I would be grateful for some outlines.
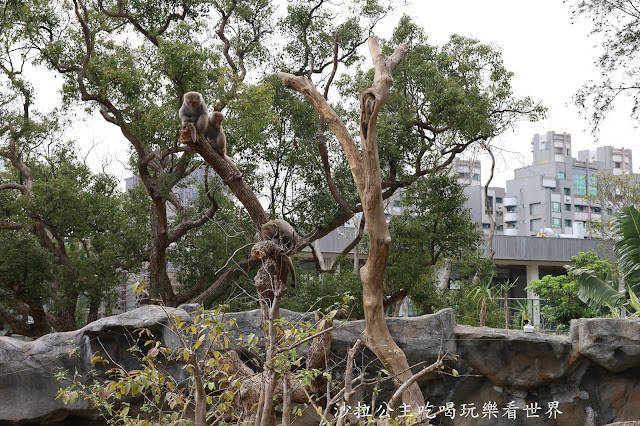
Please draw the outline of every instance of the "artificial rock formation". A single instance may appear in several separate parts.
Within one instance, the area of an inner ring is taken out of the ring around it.
[[[640,420],[640,319],[582,319],[573,321],[570,336],[559,336],[508,330],[455,325],[452,309],[446,309],[435,314],[411,318],[388,318],[388,326],[398,345],[405,351],[410,365],[416,365],[414,372],[436,360],[439,355],[446,355],[448,370],[455,368],[460,376],[434,374],[426,376],[419,383],[427,402],[437,408],[449,402],[456,403],[455,419],[440,414],[432,423],[438,425],[596,425]],[[69,406],[55,399],[60,384],[53,375],[60,370],[86,372],[90,368],[89,357],[96,352],[107,353],[125,368],[136,368],[136,359],[125,350],[132,344],[131,330],[146,326],[170,347],[177,347],[178,341],[166,326],[171,315],[187,321],[191,318],[186,310],[147,306],[134,311],[96,321],[79,330],[48,335],[30,342],[0,336],[0,424],[33,425],[73,425],[96,424],[97,412],[85,401],[80,400]],[[364,325],[362,321],[336,322],[331,348],[333,366],[346,358],[346,354],[361,333]],[[227,318],[235,318],[234,335],[260,334],[260,312],[256,311],[227,314]],[[373,354],[366,350],[356,359],[357,368],[366,368],[372,378],[380,368]],[[352,401],[370,402],[372,389],[360,388]],[[386,384],[376,401],[388,400],[392,389]],[[283,317],[301,320],[306,315],[283,311]],[[557,403],[556,419],[549,418],[549,403]],[[185,372],[177,365],[170,373],[179,377]],[[508,419],[508,406],[514,406],[515,419]],[[343,371],[333,370],[333,378],[341,379]],[[71,358],[68,352],[75,346],[79,347]],[[303,357],[307,348],[303,347],[299,351]],[[536,403],[541,409],[532,411]]]

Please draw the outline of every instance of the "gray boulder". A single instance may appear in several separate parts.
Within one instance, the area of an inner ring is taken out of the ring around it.
[[[49,334],[34,341],[25,341],[7,337],[0,337],[0,424],[51,424],[73,416],[96,421],[99,413],[93,408],[91,403],[80,398],[74,404],[64,405],[60,399],[56,399],[59,388],[66,387],[66,383],[56,380],[54,374],[65,371],[72,375],[76,371],[85,378],[91,368],[90,359],[95,352],[107,353],[123,367],[132,369],[138,367],[138,361],[127,350],[137,338],[132,331],[138,328],[148,328],[168,345],[174,347],[180,343],[167,326],[171,317],[177,317],[184,321],[191,321],[185,310],[149,305],[126,313],[101,319],[75,331]],[[184,374],[177,368],[174,374]],[[69,352],[77,348],[72,356]]]
[[[448,368],[458,369],[459,376],[433,374],[419,381],[426,401],[437,407],[453,401],[459,412],[455,419],[439,416],[436,423],[444,426],[457,425],[594,425],[636,420],[640,418],[640,391],[637,384],[640,380],[640,319],[585,319],[572,322],[571,337],[456,325],[452,309],[446,309],[435,314],[412,318],[389,318],[387,322],[392,335],[416,371],[431,363],[440,355],[446,355]],[[171,349],[181,344],[169,327],[172,317],[189,322],[198,310],[199,306],[183,306],[189,311],[155,306],[145,306],[131,312],[99,320],[77,331],[52,334],[30,342],[0,336],[0,425],[102,425],[97,411],[87,402],[80,399],[70,406],[55,399],[58,389],[67,385],[54,379],[59,371],[77,372],[84,378],[91,368],[90,357],[97,351],[127,369],[139,368],[139,359],[127,350],[139,339],[134,329],[148,328]],[[348,351],[364,329],[364,321],[336,321],[332,336],[331,359],[332,376],[337,379],[344,376],[343,365]],[[224,321],[235,320],[229,331],[236,338],[252,334],[261,335],[259,310],[224,314]],[[356,360],[357,371],[365,370],[373,378],[382,366],[365,347]],[[483,405],[490,402],[497,404],[500,418],[482,418]],[[313,321],[313,315],[282,310],[282,315],[292,321]],[[370,402],[374,385],[358,389],[353,401]],[[524,409],[535,401],[543,408],[538,418],[525,418]],[[520,416],[513,421],[502,416],[506,404],[515,404]],[[556,420],[546,417],[547,403],[558,403],[561,412]],[[462,404],[476,406],[478,418],[460,416]],[[169,366],[169,373],[179,380],[187,379],[180,365]],[[388,382],[381,389],[376,401],[385,401],[393,390]],[[235,342],[234,348],[243,350],[245,358],[256,357]],[[298,348],[298,356],[305,356],[308,346]]]
[[[640,365],[640,318],[595,318],[591,319],[576,319],[571,321],[571,339],[574,357],[583,356],[612,372],[618,373]]]

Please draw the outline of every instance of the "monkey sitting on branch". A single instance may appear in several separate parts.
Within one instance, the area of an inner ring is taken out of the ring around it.
[[[191,91],[184,94],[183,99],[183,103],[179,111],[179,117],[182,123],[182,127],[189,127],[192,141],[196,143],[198,134],[204,136],[209,120],[209,116],[207,107],[202,96],[199,92]]]
[[[292,278],[292,287],[296,287],[296,275],[292,260],[289,256],[295,249],[299,240],[298,234],[295,230],[289,223],[282,219],[276,219],[267,222],[262,225],[260,234],[256,235],[256,239],[262,240],[255,244],[252,250],[252,257],[259,259],[270,256],[276,258],[277,262],[281,266],[278,271],[282,272],[282,266],[286,266],[290,270]],[[283,281],[286,280],[286,272],[283,273]]]
[[[183,103],[178,113],[182,124],[182,128],[188,128],[191,136],[191,142],[197,143],[198,137],[208,142],[214,150],[228,163],[233,167],[235,178],[241,178],[242,174],[237,168],[235,164],[227,155],[227,139],[222,124],[224,116],[221,112],[215,111],[211,114],[208,113],[207,106],[202,96],[199,92],[191,91],[184,94],[183,99]],[[182,137],[182,143],[189,143],[185,139],[184,133]]]

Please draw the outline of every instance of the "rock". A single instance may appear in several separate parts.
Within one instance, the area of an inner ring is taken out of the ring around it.
[[[183,304],[178,306],[178,309],[181,309],[192,315],[203,308],[199,303],[191,303],[187,304]]]
[[[540,333],[528,333],[518,330],[495,329],[487,327],[456,326],[455,333],[457,338],[460,362],[470,367],[478,373],[486,377],[494,384],[500,386],[508,386],[516,388],[534,388],[551,382],[565,375],[569,365],[571,349],[571,343],[568,337],[563,336],[547,335]]]
[[[640,346],[640,319],[586,319],[574,321],[570,337],[456,325],[452,309],[446,309],[435,314],[411,318],[389,318],[387,322],[391,333],[415,371],[431,363],[441,354],[448,354],[447,371],[454,367],[460,375],[433,375],[419,381],[426,400],[436,408],[452,401],[458,409],[455,420],[441,415],[433,422],[442,426],[475,425],[520,425],[595,426],[619,421],[621,425],[634,424],[631,420],[640,418]],[[70,406],[56,399],[57,389],[66,385],[55,380],[54,373],[65,370],[86,375],[91,367],[89,360],[94,353],[107,354],[117,363],[128,369],[138,368],[140,362],[127,350],[138,337],[131,332],[138,328],[148,328],[169,347],[174,348],[182,344],[168,326],[172,317],[187,323],[200,306],[183,306],[187,310],[145,306],[137,310],[99,320],[77,331],[48,335],[30,342],[0,336],[0,425],[104,425],[90,404],[80,399]],[[332,333],[331,374],[336,380],[343,376],[342,365],[348,351],[364,329],[364,321],[336,322]],[[253,311],[224,314],[224,322],[234,319],[234,325],[228,329],[233,336],[261,335],[259,309]],[[382,366],[366,348],[356,359],[357,371],[364,368],[373,378]],[[370,401],[373,385],[358,388],[353,403]],[[483,406],[488,403],[495,403],[501,416],[497,419],[482,418]],[[282,310],[282,316],[294,322],[314,319],[313,314],[303,314]],[[513,402],[518,408],[518,419],[512,421],[502,417],[504,408]],[[538,402],[541,408],[540,418],[526,418],[524,408]],[[188,378],[181,365],[168,366],[168,372],[180,381]],[[478,418],[460,417],[462,404],[475,405]],[[545,416],[550,403],[557,403],[561,413],[553,420]],[[385,401],[393,389],[385,382],[376,401]],[[232,344],[242,351],[241,358],[254,356],[237,344]],[[309,347],[298,348],[298,356],[304,356]]]
[[[85,377],[91,368],[90,359],[95,352],[106,352],[121,365],[127,368],[137,368],[138,362],[127,350],[135,339],[130,333],[137,328],[149,328],[161,339],[171,346],[179,344],[176,336],[165,326],[172,315],[185,321],[191,321],[189,316],[184,310],[149,305],[119,315],[103,318],[75,331],[46,335],[34,341],[24,341],[7,337],[0,337],[0,425],[4,422],[13,422],[17,424],[51,424],[74,415],[94,423],[98,417],[98,413],[93,407],[91,403],[80,398],[74,404],[64,405],[60,399],[56,400],[58,389],[67,385],[63,382],[57,381],[54,376],[57,372],[68,371],[71,375],[75,371]],[[74,347],[78,349],[70,357],[70,352]],[[185,374],[176,369],[175,374]]]
[[[640,421],[623,421],[625,422],[621,422],[611,423],[604,426],[640,426]]]
[[[571,320],[571,340],[574,357],[583,356],[612,372],[621,372],[640,364],[640,318],[593,318]]]

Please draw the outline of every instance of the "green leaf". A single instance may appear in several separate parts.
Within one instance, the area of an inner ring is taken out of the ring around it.
[[[624,298],[618,291],[611,286],[609,282],[602,280],[593,270],[585,268],[570,268],[569,270],[573,275],[579,287],[578,295],[581,300],[593,308],[600,306],[610,305],[616,307],[621,303]]]

